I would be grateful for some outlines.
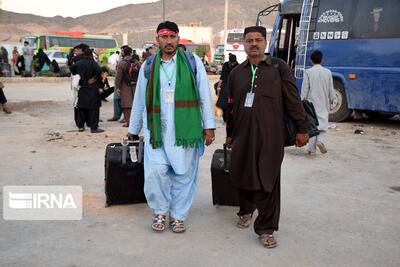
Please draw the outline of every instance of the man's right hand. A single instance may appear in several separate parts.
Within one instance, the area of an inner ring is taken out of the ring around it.
[[[117,88],[117,90],[116,91],[118,96],[120,96],[121,92],[121,90]]]
[[[227,137],[226,140],[226,144],[227,148],[232,148],[233,141],[232,137]]]
[[[129,133],[127,134],[128,140],[133,141],[135,141],[139,140],[139,136],[138,135],[134,135]]]

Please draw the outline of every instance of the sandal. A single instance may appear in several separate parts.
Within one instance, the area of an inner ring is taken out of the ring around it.
[[[266,248],[274,248],[278,245],[276,240],[272,234],[263,234],[259,236],[260,243]]]
[[[237,223],[237,227],[242,229],[247,228],[251,225],[252,215],[253,214],[244,214],[246,215],[239,216],[239,219]]]
[[[186,227],[184,223],[184,221],[180,220],[178,220],[174,219],[176,220],[171,220],[169,224],[171,229],[174,233],[182,233],[186,231]]]
[[[154,231],[159,232],[164,231],[165,229],[166,219],[166,215],[156,214],[153,219],[152,224],[151,226]]]

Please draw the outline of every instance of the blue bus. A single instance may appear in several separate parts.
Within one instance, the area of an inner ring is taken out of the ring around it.
[[[333,75],[335,94],[330,113],[330,121],[344,121],[351,116],[364,113],[371,118],[386,118],[400,113],[400,0],[281,0],[280,4],[270,6],[259,13],[257,19],[257,25],[262,25],[263,16],[267,16],[276,12],[276,17],[268,51],[273,56],[284,59],[294,70],[297,83],[300,89],[304,69],[311,67],[310,56],[313,50],[321,50],[324,55],[323,65],[331,70]]]

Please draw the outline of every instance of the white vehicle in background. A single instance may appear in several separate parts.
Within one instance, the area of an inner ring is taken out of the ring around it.
[[[247,56],[244,49],[244,29],[230,29],[232,30],[228,30],[227,39],[225,42],[224,47],[224,52],[225,62],[228,61],[229,57],[229,53],[236,55],[237,59],[238,62],[241,63],[247,59]],[[267,38],[267,46],[265,52],[266,53],[268,53],[269,42]],[[271,34],[272,30],[273,29],[266,29],[268,34],[266,35]]]
[[[244,49],[244,29],[232,29],[227,31],[227,39],[225,40],[224,49],[224,59],[226,62],[229,58],[229,53],[236,55],[237,59],[238,62],[241,63],[247,59],[247,56]]]
[[[67,64],[67,54],[66,52],[56,51],[45,51],[50,60],[51,61],[55,60],[58,63],[59,67],[66,66]]]

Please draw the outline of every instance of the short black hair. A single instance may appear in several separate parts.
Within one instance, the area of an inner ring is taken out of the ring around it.
[[[109,69],[107,68],[109,67],[103,66],[101,68],[101,73],[105,72],[110,73]]]
[[[128,46],[127,46],[123,49],[124,53],[125,56],[133,54],[132,53],[132,48]]]
[[[229,62],[236,62],[237,60],[237,59],[236,55],[235,55],[231,53],[229,53]]]
[[[81,49],[83,51],[87,50],[88,48],[89,50],[89,46],[88,45],[84,43],[80,43],[80,44],[74,47],[73,49]]]
[[[253,32],[257,32],[261,33],[264,38],[266,39],[266,28],[262,26],[249,26],[251,27],[246,27],[244,31],[244,37],[245,37],[247,33]]]
[[[323,56],[322,52],[318,50],[315,50],[311,55],[311,59],[314,64],[320,64],[322,62]]]
[[[156,32],[158,33],[159,30],[164,29],[165,29],[165,28],[170,30],[176,33],[179,33],[179,29],[176,23],[175,22],[167,21],[163,21],[165,22],[161,22],[158,26]]]

